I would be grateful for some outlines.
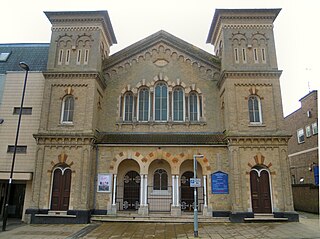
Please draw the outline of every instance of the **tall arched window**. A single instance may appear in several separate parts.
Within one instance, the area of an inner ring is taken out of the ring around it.
[[[184,119],[184,93],[182,88],[180,87],[173,89],[173,121],[183,121]]]
[[[197,121],[199,120],[198,113],[198,96],[196,92],[191,92],[189,95],[189,110],[190,108],[189,112],[190,116],[189,117],[190,121]]]
[[[153,189],[156,190],[167,190],[168,188],[168,176],[167,172],[163,169],[158,169],[154,172]]]
[[[163,82],[161,82],[157,84],[155,88],[155,120],[158,121],[167,121],[168,113],[168,92],[167,85]]]
[[[132,92],[127,92],[124,96],[124,121],[132,121],[133,115],[133,96]]]
[[[248,104],[249,116],[250,123],[262,123],[261,110],[260,98],[257,96],[250,96],[248,100]]]
[[[141,88],[139,92],[139,100],[138,108],[139,106],[138,119],[140,121],[148,121],[149,119],[149,89],[147,88]]]
[[[73,123],[74,105],[74,97],[72,95],[68,95],[64,97],[62,104],[61,122],[64,123]]]

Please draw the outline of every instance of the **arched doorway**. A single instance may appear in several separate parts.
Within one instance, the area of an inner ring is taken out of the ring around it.
[[[190,178],[193,178],[194,173],[190,171],[186,171],[188,172],[184,172],[181,177],[181,210],[184,211],[191,211],[193,210],[194,196],[194,188],[190,187]]]
[[[123,210],[138,210],[140,203],[140,175],[135,171],[130,171],[125,174],[123,181],[124,182],[123,193]]]
[[[254,213],[272,213],[271,203],[270,184],[269,175],[269,171],[263,167],[259,166],[252,169],[250,173],[250,183],[251,191],[252,209]]]
[[[53,173],[51,201],[51,210],[64,211],[68,210],[69,206],[70,193],[71,183],[71,170],[69,167],[65,166],[60,166],[56,168],[55,168]]]

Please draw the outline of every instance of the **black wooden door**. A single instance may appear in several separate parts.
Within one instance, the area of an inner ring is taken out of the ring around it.
[[[51,209],[52,210],[60,210],[64,211],[68,210],[69,206],[70,191],[71,181],[71,170],[69,169],[62,170],[59,168],[54,171],[53,184],[52,188]]]
[[[272,211],[271,204],[270,185],[269,180],[269,176],[268,172],[264,170],[260,172],[260,176],[259,176],[257,171],[253,170],[250,173],[251,199],[252,197],[252,208],[254,213],[271,213]]]
[[[125,175],[124,180],[123,207],[124,210],[136,210],[139,208],[140,202],[140,175],[135,171],[130,171]]]
[[[181,177],[181,186],[180,190],[181,194],[181,210],[184,211],[191,211],[193,210],[194,198],[194,188],[190,187],[190,178],[193,178],[194,174],[193,172],[189,171],[184,173],[183,174]]]

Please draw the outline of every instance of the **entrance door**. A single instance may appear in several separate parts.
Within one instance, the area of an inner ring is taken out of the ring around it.
[[[254,213],[272,213],[271,204],[270,186],[269,179],[269,175],[267,171],[265,170],[259,171],[259,173],[255,170],[251,170],[250,175],[251,196],[252,200],[252,208]]]
[[[70,168],[66,168],[62,169],[61,168],[57,168],[54,172],[53,181],[52,191],[51,206],[51,210],[59,210],[64,211],[68,210],[69,206],[70,191],[71,181],[71,172]]]
[[[181,177],[181,210],[184,211],[191,211],[193,210],[194,198],[194,188],[190,187],[190,178],[193,178],[194,174],[193,172],[189,171],[184,173],[183,174]]]
[[[125,175],[124,179],[123,208],[125,210],[138,210],[140,203],[140,175],[135,171],[130,171]]]

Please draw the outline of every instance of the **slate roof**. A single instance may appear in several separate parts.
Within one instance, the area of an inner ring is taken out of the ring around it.
[[[184,132],[174,133],[170,132],[166,133],[154,132],[105,132],[99,133],[98,140],[97,144],[135,144],[150,145],[154,144],[159,145],[226,145],[225,135],[221,132]]]
[[[19,66],[19,62],[23,61],[27,63],[31,71],[42,71],[46,70],[48,57],[49,43],[16,43],[12,44],[0,44],[0,53],[11,53],[6,61],[0,61],[0,74],[4,74],[8,71],[23,71]]]

